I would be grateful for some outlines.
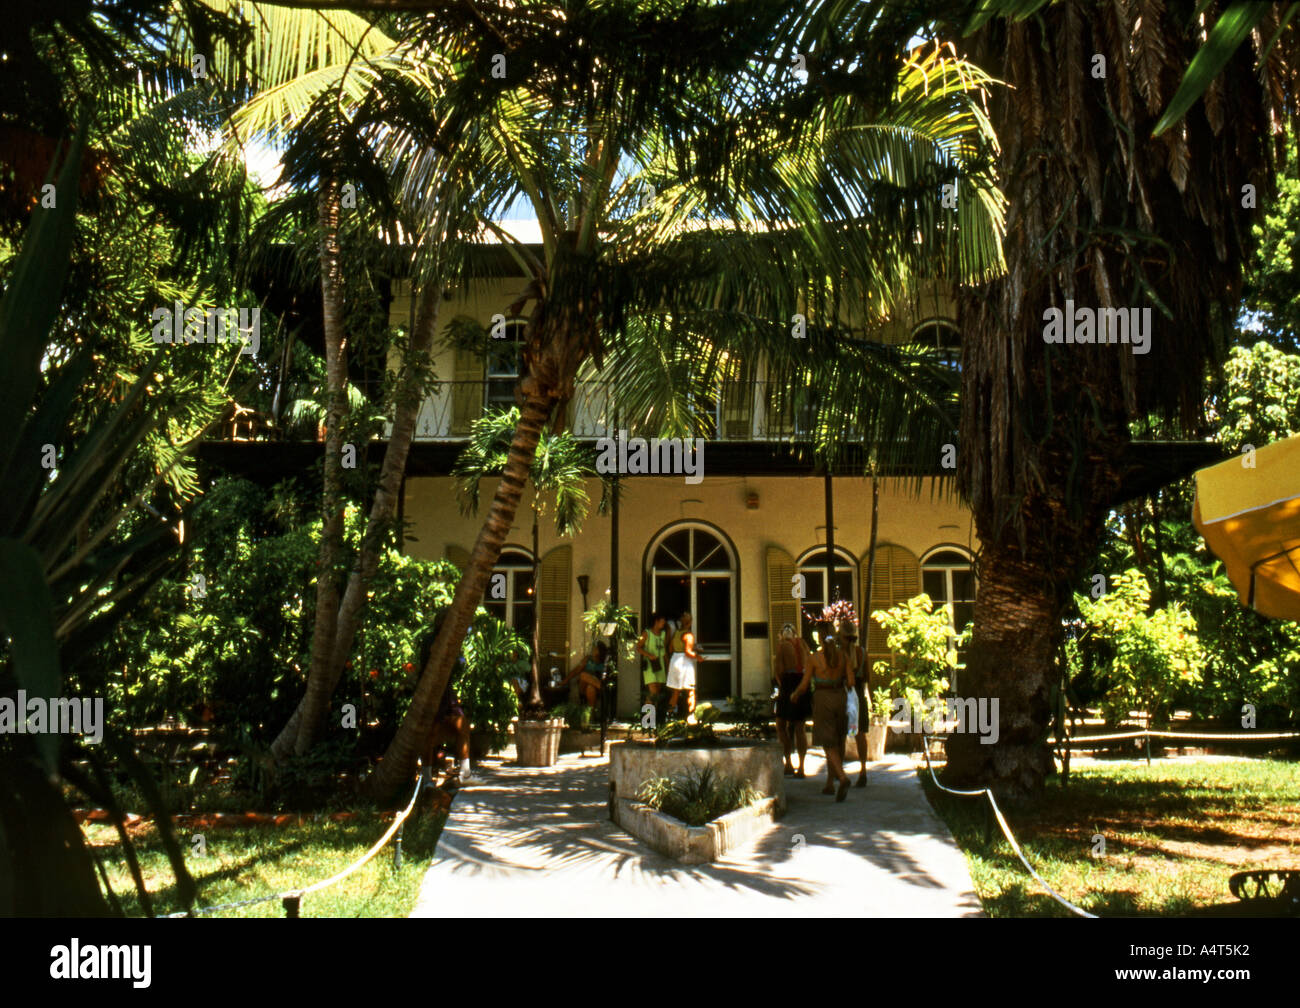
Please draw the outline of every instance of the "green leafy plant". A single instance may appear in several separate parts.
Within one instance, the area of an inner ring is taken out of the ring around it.
[[[591,708],[582,703],[572,701],[554,706],[550,712],[550,717],[563,719],[567,727],[574,730],[587,730],[590,726]]]
[[[868,706],[868,716],[871,724],[886,724],[892,712],[892,701],[890,689],[883,687],[878,687],[871,694]]]
[[[1205,655],[1198,638],[1195,619],[1177,600],[1149,614],[1151,592],[1145,576],[1134,568],[1112,577],[1110,589],[1097,600],[1076,594],[1075,601],[1087,626],[1083,637],[1092,636],[1109,650],[1110,687],[1102,704],[1109,717],[1118,721],[1135,709],[1147,711],[1148,723],[1166,723],[1170,702],[1181,687],[1199,682]]]
[[[695,711],[695,723],[691,723],[683,719],[671,717],[657,726],[654,732],[656,746],[664,746],[671,742],[680,741],[710,745],[718,743],[715,726],[720,718],[720,712],[710,704],[701,704]]]
[[[458,695],[475,730],[491,733],[491,749],[498,750],[506,745],[510,724],[519,711],[518,695],[511,681],[522,655],[528,655],[528,645],[520,635],[500,621],[490,616],[479,616],[466,637],[464,647],[467,667],[456,687]]]
[[[732,708],[733,732],[740,737],[757,739],[770,738],[775,734],[772,699],[767,695],[755,692],[743,697],[731,697],[728,701]]]
[[[615,606],[607,595],[602,600],[583,614],[582,621],[588,636],[588,653],[598,639],[606,639],[602,629],[603,625],[614,624],[616,637],[619,642],[621,655],[626,660],[633,659],[636,636],[635,615],[632,609],[624,605]]]
[[[647,779],[638,790],[638,800],[652,808],[678,819],[691,826],[701,826],[728,813],[757,802],[762,797],[749,782],[720,775],[711,767],[707,766],[697,771],[691,771],[672,777],[660,776]]]
[[[913,709],[922,709],[926,700],[942,695],[949,687],[949,677],[957,664],[957,648],[963,644],[969,629],[955,636],[946,611],[942,606],[936,609],[928,595],[923,593],[890,609],[875,611],[872,615],[887,632],[887,644],[894,653],[893,663],[882,661],[875,663],[874,670],[878,681],[890,681],[894,691],[905,698]]]

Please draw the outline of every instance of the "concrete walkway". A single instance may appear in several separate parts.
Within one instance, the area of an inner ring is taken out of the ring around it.
[[[460,791],[411,916],[533,917],[540,916],[662,917],[681,916],[792,916],[949,917],[982,915],[963,856],[924,796],[909,758],[873,764],[867,789],[854,788],[843,804],[819,793],[824,781],[822,760],[809,752],[806,781],[786,778],[788,809],[785,817],[748,846],[711,865],[685,866],[651,850],[607,820],[607,759],[569,754],[549,769],[518,768],[507,762],[487,763],[485,781]]]

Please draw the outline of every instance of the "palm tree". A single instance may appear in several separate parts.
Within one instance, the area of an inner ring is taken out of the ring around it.
[[[1156,412],[1194,431],[1201,420],[1205,366],[1216,359],[1232,321],[1255,216],[1248,193],[1267,193],[1281,153],[1277,125],[1295,116],[1295,31],[1272,5],[1171,4],[1150,0],[1096,6],[1022,1],[987,5],[961,46],[970,59],[1012,86],[997,92],[989,112],[1001,146],[999,181],[1009,196],[1005,277],[968,289],[959,306],[964,337],[959,480],[981,539],[974,635],[963,680],[978,695],[1000,697],[1000,739],[987,747],[968,734],[952,737],[945,779],[956,785],[985,784],[1011,799],[1039,793],[1054,764],[1045,742],[1064,605],[1095,557],[1107,512],[1117,501],[1131,421]],[[1151,305],[1155,319],[1149,353],[1137,356],[1127,345],[1058,345],[1045,342],[1045,311],[1067,302],[1100,309]],[[1176,111],[1174,128],[1152,135],[1211,26],[1240,21],[1244,11],[1254,56],[1217,35],[1219,75],[1198,74],[1201,97]]]
[[[395,519],[397,500],[427,378],[427,359],[435,333],[444,280],[447,235],[453,230],[446,212],[435,212],[419,222],[405,221],[417,244],[411,259],[417,287],[417,312],[405,346],[394,399],[393,424],[357,555],[348,560],[343,542],[343,430],[349,409],[347,355],[349,340],[343,321],[345,278],[342,240],[381,228],[391,234],[401,209],[394,207],[385,169],[373,159],[373,129],[358,112],[380,79],[381,69],[408,73],[411,52],[368,21],[343,11],[317,12],[222,0],[202,0],[205,6],[242,28],[242,46],[219,34],[210,48],[210,74],[217,81],[251,86],[253,94],[226,116],[220,158],[230,162],[253,142],[284,148],[285,175],[299,191],[316,192],[315,216],[322,295],[326,375],[324,410],[323,523],[315,608],[315,628],[304,698],[271,747],[274,758],[305,752],[314,744],[356,638],[366,592]],[[177,21],[172,47],[183,53],[202,36],[183,17]],[[349,183],[362,194],[356,208],[344,211],[343,192]]]
[[[553,499],[557,535],[564,537],[577,535],[588,513],[589,499],[585,486],[586,480],[598,477],[589,452],[568,432],[541,435],[529,474],[532,487],[532,557],[533,611],[532,660],[529,691],[524,703],[523,715],[537,717],[542,711],[539,670],[540,652],[540,635],[538,566],[540,557],[539,526],[549,496]],[[452,471],[458,479],[463,508],[467,513],[478,514],[481,479],[498,477],[508,461],[510,446],[519,417],[518,409],[490,412],[472,423],[468,441]],[[612,481],[602,477],[602,496],[598,506],[601,513],[607,509],[613,492]]]
[[[850,16],[831,24],[828,11],[759,3],[737,8],[664,5],[650,13],[622,4],[565,6],[562,37],[575,48],[534,75],[516,68],[495,85],[486,72],[492,51],[434,20],[420,25],[428,45],[466,54],[447,94],[407,98],[388,120],[392,152],[425,149],[456,120],[455,143],[439,155],[409,157],[402,199],[434,208],[447,197],[431,174],[436,165],[483,214],[482,225],[502,239],[531,283],[512,315],[531,305],[523,338],[519,414],[500,483],[411,706],[373,780],[377,795],[391,795],[408,777],[451,664],[511,526],[543,432],[567,403],[583,365],[614,367],[619,375],[645,374],[645,347],[672,348],[638,385],[647,388],[687,352],[694,357],[693,374],[721,375],[731,349],[769,358],[773,376],[803,381],[813,372],[845,388],[879,378],[857,432],[868,440],[905,429],[901,411],[878,407],[917,398],[896,394],[907,362],[873,347],[841,320],[848,303],[872,321],[886,315],[918,275],[980,276],[998,267],[1000,204],[978,167],[978,149],[990,139],[977,97],[989,78],[943,53],[899,59],[914,26]],[[511,239],[492,219],[519,197],[529,201],[542,231],[542,255]],[[554,24],[527,18],[551,6],[525,3],[513,7],[519,48],[555,49]],[[961,175],[967,197],[954,215],[940,207],[939,186]],[[930,415],[907,447],[914,451],[944,425]],[[396,121],[399,115],[422,106],[440,110],[428,122]],[[808,322],[808,343],[789,338],[797,314]],[[681,38],[714,39],[704,52],[680,45]],[[807,53],[807,79],[795,74],[795,54]]]

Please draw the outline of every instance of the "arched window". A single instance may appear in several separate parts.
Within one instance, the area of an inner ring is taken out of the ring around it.
[[[946,366],[959,371],[961,363],[961,333],[950,320],[939,318],[923,321],[913,329],[910,338],[911,344],[931,352]]]
[[[530,552],[518,547],[507,547],[502,550],[481,603],[488,613],[510,626],[527,640],[531,640],[534,622],[533,603],[533,560]]]
[[[946,609],[955,633],[963,631],[973,620],[976,584],[972,564],[968,555],[950,547],[941,547],[932,551],[924,557],[921,564],[922,580],[922,589],[938,607],[941,603]],[[965,650],[958,653],[959,664],[965,664]]]
[[[829,595],[827,591],[827,576],[828,558],[826,548],[822,546],[810,549],[799,558],[797,566],[798,573],[803,575],[806,592],[803,603],[803,613],[804,621],[820,619],[822,608],[826,603],[843,600],[852,601],[861,619],[856,596],[858,563],[851,555],[837,547]]]

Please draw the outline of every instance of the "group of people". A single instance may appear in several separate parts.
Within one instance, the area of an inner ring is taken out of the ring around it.
[[[848,698],[850,689],[855,693],[860,713],[866,711],[867,682],[866,651],[857,642],[857,629],[846,622],[838,632],[832,622],[821,622],[817,629],[818,649],[813,652],[791,624],[784,624],[773,664],[772,678],[777,690],[775,717],[783,752],[786,775],[803,779],[807,746],[805,724],[810,716],[813,721],[813,743],[822,747],[826,755],[827,779],[823,794],[834,794],[837,801],[845,800],[851,783],[844,766],[849,729]],[[862,766],[856,786],[866,786],[866,717],[859,716],[856,742]],[[792,751],[798,755],[798,767],[792,765]]]
[[[636,652],[645,662],[643,681],[648,693],[649,702],[658,709],[663,692],[667,690],[667,708],[669,712],[682,713],[680,707],[684,699],[685,715],[688,719],[695,713],[696,667],[707,659],[698,649],[696,636],[693,630],[693,618],[691,612],[682,612],[675,626],[670,626],[667,616],[657,612],[652,614],[648,625],[643,631],[636,644]]]

